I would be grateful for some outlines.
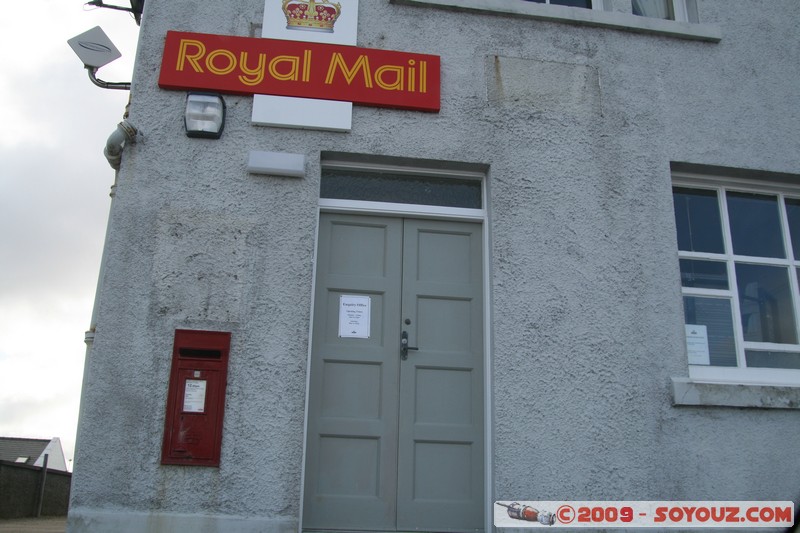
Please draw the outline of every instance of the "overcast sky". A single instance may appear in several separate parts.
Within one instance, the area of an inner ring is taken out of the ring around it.
[[[101,152],[122,116],[129,92],[99,89],[90,82],[84,67],[65,41],[95,26],[101,26],[124,56],[98,71],[98,78],[107,81],[130,81],[139,28],[128,13],[84,6],[85,0],[5,0],[0,18],[0,225],[0,436],[47,438],[60,437],[67,461],[73,458],[85,350],[84,333],[89,327],[114,177],[114,173]],[[130,5],[126,0],[105,0],[105,4]]]

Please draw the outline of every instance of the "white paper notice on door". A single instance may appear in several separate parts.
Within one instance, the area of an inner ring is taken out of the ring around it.
[[[183,408],[183,412],[198,413],[204,413],[207,380],[186,380],[185,385]]]
[[[348,338],[361,338],[368,339],[370,336],[370,316],[371,298],[368,296],[340,295],[339,318],[339,337]]]
[[[707,327],[704,325],[695,325],[687,324],[685,326],[688,357],[688,363],[694,365],[710,365],[710,360]]]

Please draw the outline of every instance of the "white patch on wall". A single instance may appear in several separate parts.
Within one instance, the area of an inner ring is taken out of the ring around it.
[[[346,102],[264,95],[254,95],[252,118],[253,124],[270,126],[317,129],[335,131],[350,131],[352,124],[352,102]],[[315,0],[315,4],[323,7],[338,5],[340,13],[331,31],[315,29],[299,29],[288,26],[284,6],[290,7],[294,4],[308,3],[309,0],[265,0],[262,34],[264,38],[356,46],[358,15],[358,0]]]

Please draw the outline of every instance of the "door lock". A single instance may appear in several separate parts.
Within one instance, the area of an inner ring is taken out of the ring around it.
[[[408,334],[406,331],[402,331],[401,338],[401,359],[406,360],[408,356],[408,350],[418,350],[418,347],[410,347],[408,344]]]

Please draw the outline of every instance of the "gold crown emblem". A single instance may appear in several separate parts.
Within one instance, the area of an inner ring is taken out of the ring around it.
[[[341,5],[338,3],[333,3],[328,0],[283,0],[282,8],[287,20],[287,29],[305,30],[327,32],[333,32],[335,23],[341,13]]]

